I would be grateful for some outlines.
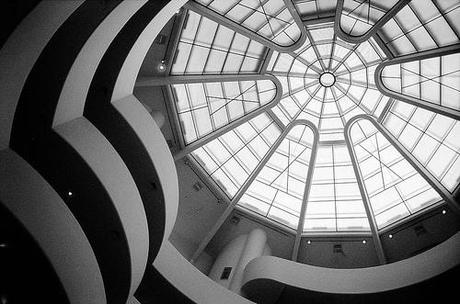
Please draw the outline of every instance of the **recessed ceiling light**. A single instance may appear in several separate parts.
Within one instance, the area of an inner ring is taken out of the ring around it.
[[[166,65],[164,60],[161,60],[161,61],[158,65],[157,67],[158,71],[163,72],[166,70]]]

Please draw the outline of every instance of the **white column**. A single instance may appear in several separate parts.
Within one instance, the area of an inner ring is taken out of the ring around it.
[[[249,233],[247,238],[239,260],[238,264],[234,270],[235,271],[230,285],[230,290],[234,291],[235,293],[240,294],[241,292],[242,282],[245,268],[248,263],[255,258],[263,255],[264,254],[267,238],[265,231],[259,229],[255,229]]]

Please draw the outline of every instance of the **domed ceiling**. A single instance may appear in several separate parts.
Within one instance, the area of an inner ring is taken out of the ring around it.
[[[408,1],[357,1],[351,0],[327,1],[301,0],[198,0],[188,2],[179,14],[180,31],[174,53],[167,64],[170,77],[169,93],[172,99],[177,127],[180,131],[182,150],[204,173],[231,208],[239,208],[295,233],[329,233],[376,232],[405,221],[414,215],[444,204],[456,209],[455,197],[460,179],[460,17],[460,3],[456,1],[418,0]]]

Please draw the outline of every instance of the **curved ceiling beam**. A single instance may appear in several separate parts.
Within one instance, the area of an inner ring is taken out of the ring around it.
[[[382,26],[397,14],[404,6],[408,4],[412,0],[402,0],[397,2],[390,10],[386,12],[384,16],[379,19],[367,32],[359,36],[354,36],[346,33],[343,29],[340,23],[343,10],[344,0],[338,0],[337,5],[335,17],[335,22],[334,26],[336,35],[347,42],[356,44],[361,43],[366,41],[380,30]]]
[[[315,148],[318,141],[319,135],[318,131],[315,125],[309,121],[305,120],[296,120],[286,126],[282,133],[251,174],[247,179],[242,187],[238,191],[232,199],[226,209],[216,222],[213,227],[203,239],[194,253],[191,259],[192,263],[197,259],[217,232],[236,206],[238,202],[268,161],[293,127],[297,125],[305,125],[309,127],[313,132],[314,136],[314,146]],[[292,233],[292,231],[288,231],[284,226],[281,227],[287,231]]]
[[[450,46],[442,47],[438,49],[425,51],[418,53],[406,55],[399,57],[380,63],[375,70],[374,79],[376,85],[380,92],[389,97],[406,102],[413,105],[421,107],[439,114],[445,115],[457,120],[460,120],[460,110],[457,110],[436,104],[400,93],[394,92],[385,86],[382,79],[382,73],[385,68],[392,65],[405,63],[437,57],[448,55],[456,53],[460,53],[460,44],[456,44]]]
[[[241,117],[218,129],[203,137],[202,137],[188,145],[182,144],[182,149],[174,154],[174,159],[178,160],[197,149],[235,128],[248,121],[276,105],[281,99],[283,91],[281,82],[274,76],[269,74],[261,75],[253,74],[255,75],[230,75],[214,76],[210,75],[198,76],[178,76],[178,78],[172,76],[167,78],[172,78],[179,82],[177,83],[209,83],[218,81],[225,82],[231,82],[243,80],[243,81],[266,80],[272,81],[276,89],[276,93],[272,101]],[[182,130],[174,103],[173,104],[175,124],[178,130]],[[170,87],[166,88],[172,101],[172,91]],[[191,82],[188,81],[189,78]]]
[[[382,264],[386,264],[387,261],[379,235],[378,227],[374,215],[370,201],[365,188],[364,181],[361,171],[358,166],[358,162],[355,155],[352,142],[350,138],[350,130],[354,123],[360,119],[373,119],[370,116],[363,114],[354,117],[348,121],[344,129],[346,145],[348,149],[359,188],[364,205],[367,217],[369,221],[370,227],[372,234],[374,244],[379,261]]]
[[[232,30],[264,45],[279,52],[287,52],[295,50],[302,46],[306,40],[307,36],[305,27],[302,22],[298,14],[296,9],[290,0],[283,0],[285,4],[292,16],[301,33],[299,39],[291,45],[287,46],[281,46],[249,29],[211,9],[198,3],[190,0],[184,7],[220,24],[227,27]]]
[[[302,235],[304,226],[305,217],[308,201],[312,180],[316,159],[318,148],[319,136],[319,132],[317,128],[312,124],[309,125],[313,133],[314,137],[312,150],[309,162],[309,166],[306,180],[305,184],[304,193],[302,204],[300,212],[298,228],[297,229],[291,258],[293,261],[297,261],[300,245]]]

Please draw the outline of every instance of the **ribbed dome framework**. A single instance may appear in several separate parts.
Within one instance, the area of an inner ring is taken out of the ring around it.
[[[283,96],[277,108],[289,122],[298,119],[307,119],[311,121],[318,127],[320,134],[320,141],[329,140],[344,140],[343,130],[347,121],[354,116],[361,114],[367,114],[378,117],[389,98],[383,96],[376,88],[373,75],[376,66],[387,57],[373,39],[359,44],[350,44],[337,37],[334,32],[333,23],[308,27],[308,38],[304,45],[293,53],[281,53],[272,57],[271,71],[278,77],[283,85]],[[328,78],[328,83],[321,83],[322,78],[325,82]]]
[[[446,203],[456,209],[453,196],[460,174],[460,146],[454,142],[459,140],[459,113],[454,103],[459,103],[458,56],[459,29],[452,15],[460,10],[458,4],[440,4],[433,0],[414,1],[408,4],[394,1],[383,6],[367,1],[339,1],[334,21],[320,16],[333,15],[327,4],[314,1],[316,20],[307,4],[299,0],[294,8],[291,1],[273,0],[269,1],[191,1],[185,6],[183,24],[170,73],[180,78],[180,84],[172,81],[170,96],[175,101],[184,154],[208,176],[215,189],[229,205],[226,215],[236,206],[297,234],[322,233],[372,233],[375,238],[382,229],[408,219],[415,214]],[[432,83],[439,93],[437,97],[424,91],[417,94],[423,84]],[[433,25],[435,21],[449,28],[449,37],[442,38]],[[410,52],[403,39],[407,40],[418,54],[402,56]],[[417,17],[418,23],[407,24],[408,15]],[[429,7],[437,9],[429,16],[422,12]],[[429,141],[432,154],[421,151]],[[302,23],[299,13],[311,22]],[[427,34],[425,38],[415,36],[415,32]]]

